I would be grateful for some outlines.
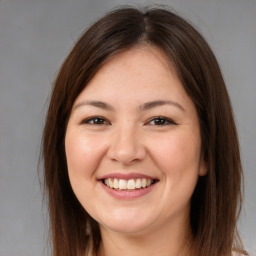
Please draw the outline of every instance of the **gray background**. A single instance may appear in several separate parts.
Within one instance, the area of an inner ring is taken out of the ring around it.
[[[254,185],[256,181],[255,159],[256,155],[256,48],[256,0],[199,0],[147,1],[95,0],[91,1],[79,0],[0,0],[0,256],[24,256],[47,255],[46,245],[47,237],[47,219],[46,208],[42,203],[41,191],[37,174],[37,163],[40,147],[40,141],[44,117],[46,108],[45,103],[50,92],[51,84],[55,77],[58,69],[74,42],[84,29],[104,13],[117,5],[138,3],[142,4],[149,3],[168,4],[178,11],[182,16],[192,21],[206,37],[215,52],[223,71],[233,105],[239,132],[245,175],[245,195],[244,210],[239,225],[245,245],[252,255],[256,255],[256,189]]]

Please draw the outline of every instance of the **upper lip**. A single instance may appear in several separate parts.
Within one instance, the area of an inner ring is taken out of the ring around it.
[[[110,173],[99,177],[98,180],[101,180],[109,178],[114,178],[127,180],[132,179],[144,179],[142,178],[148,179],[157,180],[157,178],[152,176],[147,175],[139,173]]]

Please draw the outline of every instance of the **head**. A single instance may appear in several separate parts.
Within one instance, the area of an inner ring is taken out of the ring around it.
[[[164,56],[174,72],[184,91],[192,103],[197,115],[200,132],[200,156],[204,166],[203,175],[199,175],[193,194],[190,201],[189,220],[193,237],[193,249],[197,255],[229,255],[238,238],[236,234],[236,223],[239,213],[241,198],[241,191],[240,186],[242,173],[237,135],[230,102],[220,69],[215,57],[205,40],[189,23],[172,12],[162,9],[150,9],[143,11],[132,8],[123,8],[109,13],[88,29],[77,42],[63,64],[56,79],[52,93],[44,131],[43,146],[43,151],[45,171],[45,185],[48,193],[54,252],[55,256],[60,255],[80,255],[85,251],[91,238],[96,249],[100,241],[100,234],[97,222],[93,220],[79,202],[73,191],[69,180],[65,147],[65,140],[67,128],[74,104],[85,88],[105,65],[116,58],[134,49],[147,49],[154,48]],[[91,231],[87,237],[89,227]]]

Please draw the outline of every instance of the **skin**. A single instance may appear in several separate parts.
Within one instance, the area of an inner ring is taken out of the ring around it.
[[[68,124],[65,139],[65,147],[70,181],[75,194],[82,205],[91,216],[99,223],[102,237],[102,241],[98,252],[99,256],[132,255],[167,255],[190,255],[186,250],[186,242],[190,241],[190,226],[189,222],[190,200],[199,176],[207,174],[201,151],[201,140],[198,116],[194,104],[187,94],[178,78],[174,69],[165,56],[159,49],[152,47],[138,47],[116,55],[101,68],[77,98],[74,104]],[[155,177],[158,181],[150,192],[137,198],[129,199],[118,199],[106,192],[99,178],[112,173],[137,173]],[[146,103],[160,100],[169,102],[164,104],[156,104],[150,108],[144,109]],[[88,101],[99,101],[105,103],[109,106],[97,105],[88,104]],[[100,117],[100,119],[90,119],[93,117]]]

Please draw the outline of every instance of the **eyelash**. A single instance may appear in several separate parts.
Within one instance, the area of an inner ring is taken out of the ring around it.
[[[177,123],[176,123],[172,120],[169,118],[167,118],[162,116],[159,116],[152,118],[145,124],[160,126],[173,125],[177,125]],[[153,122],[157,122],[156,121],[161,123],[155,124],[157,123],[151,124],[149,123]]]
[[[81,124],[96,125],[108,125],[111,123],[104,118],[105,117],[97,116],[93,116],[95,117],[91,117],[86,119],[81,122]]]
[[[146,125],[164,126],[169,125],[178,125],[174,121],[169,118],[168,118],[161,116],[151,118],[147,123],[146,121]],[[110,125],[111,123],[103,117],[99,116],[95,116],[86,119],[81,122],[81,124],[96,125]],[[151,124],[151,122],[161,122],[157,124],[155,124],[157,123]]]

